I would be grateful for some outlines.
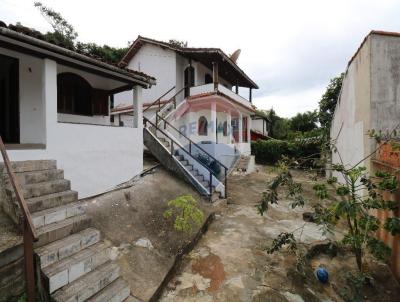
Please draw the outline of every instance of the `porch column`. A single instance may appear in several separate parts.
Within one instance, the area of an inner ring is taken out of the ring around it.
[[[233,133],[232,128],[232,118],[230,110],[227,114],[227,123],[228,139],[228,143],[231,144],[232,142],[232,137]]]
[[[252,102],[252,88],[249,88],[249,100],[251,104]]]
[[[247,120],[247,135],[248,141],[250,144],[251,140],[251,130],[252,120],[250,115],[248,115]]]
[[[239,124],[238,126],[239,136],[239,143],[242,143],[243,141],[243,117],[241,112],[239,112],[239,122],[238,120]]]
[[[134,86],[133,91],[133,127],[136,128],[142,128],[143,126],[143,115],[142,96],[142,87],[137,85],[138,86]]]
[[[210,122],[212,126],[209,130],[211,132],[210,134],[211,141],[217,143],[217,116],[216,107],[216,103],[214,100],[211,104],[211,115]]]
[[[57,123],[58,119],[57,114],[57,64],[55,61],[48,59],[44,59],[42,78],[42,96],[43,114],[44,128],[42,141],[47,145],[51,142],[51,137],[55,137],[57,130]]]
[[[212,62],[213,70],[213,76],[214,90],[216,91],[218,88],[219,78],[218,63],[214,62]]]

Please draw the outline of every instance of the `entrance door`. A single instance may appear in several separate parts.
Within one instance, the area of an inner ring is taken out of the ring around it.
[[[188,97],[190,94],[190,87],[193,87],[194,85],[194,69],[192,66],[188,66],[184,71],[184,87],[185,85],[184,97]]]
[[[0,55],[0,134],[5,144],[6,143],[19,143],[19,75],[18,71],[19,67],[18,59],[12,58],[4,55]]]

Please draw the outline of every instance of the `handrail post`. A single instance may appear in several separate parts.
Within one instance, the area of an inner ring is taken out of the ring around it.
[[[192,148],[191,141],[189,141],[189,153],[192,154]]]
[[[174,150],[173,145],[173,141],[171,137],[171,157],[173,157],[173,152]]]
[[[24,253],[25,271],[26,279],[27,301],[30,302],[34,302],[36,294],[35,293],[35,278],[34,267],[33,244],[33,236],[29,228],[26,220],[24,219],[23,233],[24,247]]]

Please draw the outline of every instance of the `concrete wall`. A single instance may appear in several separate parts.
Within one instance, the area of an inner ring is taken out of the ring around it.
[[[384,131],[390,131],[400,123],[400,38],[380,35],[372,35],[371,38],[371,128]]]
[[[370,39],[368,39],[350,65],[346,73],[343,83],[341,94],[336,108],[331,130],[331,135],[332,139],[337,139],[336,145],[338,152],[332,154],[332,163],[341,163],[341,158],[346,167],[351,167],[364,158],[371,150],[369,141],[366,135],[371,126],[370,115],[371,94],[370,83],[370,69],[371,65],[370,54]],[[369,168],[369,162],[364,163]]]
[[[80,197],[84,197],[103,192],[123,182],[140,173],[143,168],[143,140],[141,127],[137,128],[114,127],[108,126],[73,124],[58,122],[59,118],[78,119],[82,122],[89,121],[85,116],[57,115],[57,74],[63,69],[55,62],[47,59],[41,60],[40,64],[32,58],[26,58],[21,55],[20,69],[33,66],[41,66],[41,74],[32,68],[35,73],[31,80],[36,84],[29,83],[30,77],[21,72],[20,101],[22,108],[31,108],[32,114],[37,114],[33,123],[21,113],[21,136],[32,133],[31,142],[36,143],[41,142],[46,144],[46,148],[42,150],[8,150],[11,161],[43,159],[56,159],[59,168],[64,169],[66,178],[71,180],[73,189],[79,191]],[[96,81],[96,75],[90,79]],[[29,142],[25,138],[22,142]],[[111,81],[110,85],[116,84]],[[41,137],[39,141],[36,137]]]
[[[253,130],[257,132],[261,133],[264,135],[268,135],[268,131],[267,126],[268,128],[267,122],[263,119],[253,119],[252,121],[252,125],[251,130]]]

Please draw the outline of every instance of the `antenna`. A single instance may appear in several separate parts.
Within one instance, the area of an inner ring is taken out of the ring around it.
[[[236,63],[238,59],[241,52],[241,49],[237,49],[230,57],[231,60]]]

